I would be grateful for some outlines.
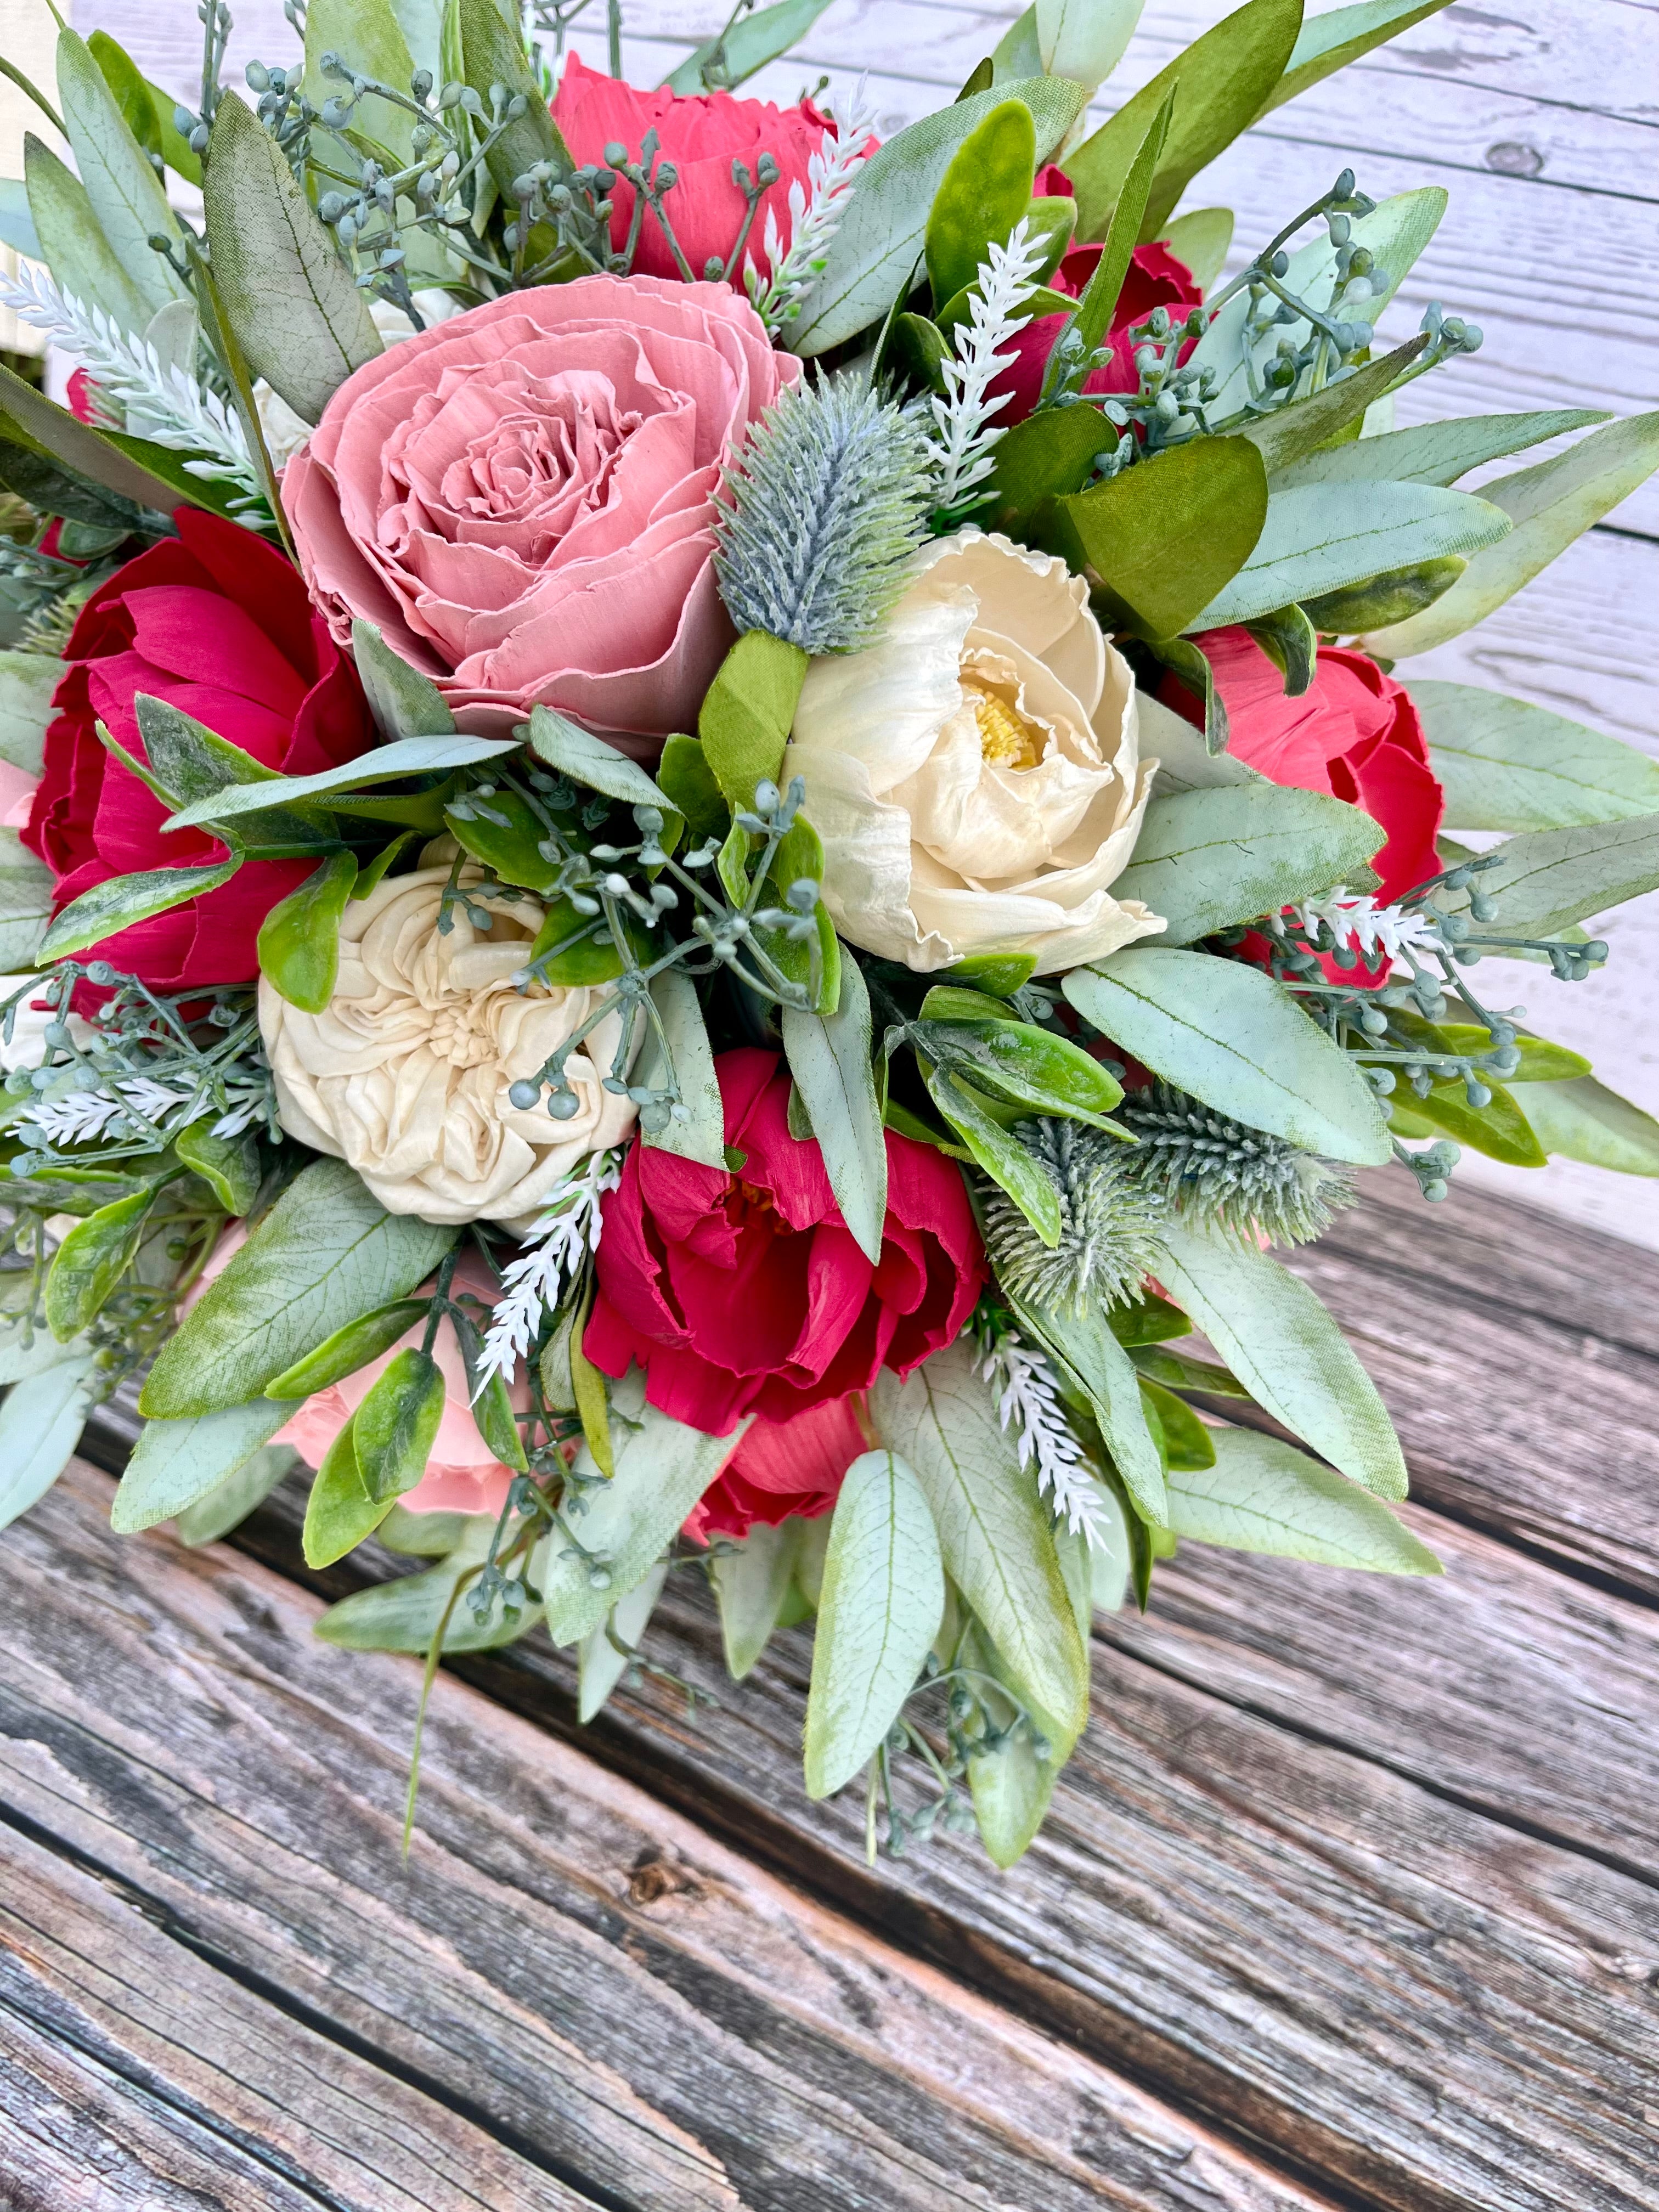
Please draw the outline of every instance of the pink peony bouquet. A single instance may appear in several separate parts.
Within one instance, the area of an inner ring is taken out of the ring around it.
[[[305,1469],[304,1553],[319,1569],[363,1547],[362,1585],[319,1623],[341,1644],[446,1654],[544,1632],[578,1654],[585,1717],[628,1680],[670,1575],[708,1580],[740,1673],[778,1629],[812,1622],[805,1787],[864,1791],[873,1848],[974,1824],[1000,1866],[1027,1846],[1087,1715],[1091,1614],[1148,1595],[1182,1540],[1395,1574],[1437,1571],[1396,1513],[1407,1470],[1375,1387],[1283,1249],[1316,1237],[1376,1168],[1443,1200],[1462,1146],[1533,1170],[1553,1155],[1659,1174],[1659,1128],[1482,983],[1493,955],[1571,982],[1606,958],[1584,922],[1659,884],[1659,767],[1613,739],[1492,693],[1413,677],[1413,659],[1480,622],[1659,464],[1659,416],[1610,422],[1593,410],[1395,422],[1395,398],[1477,349],[1479,330],[1434,305],[1408,336],[1378,326],[1446,210],[1437,190],[1373,200],[1351,170],[1259,244],[1192,197],[1201,167],[1267,111],[1429,10],[1407,0],[1322,17],[1250,0],[1102,122],[1089,113],[1135,9],[1027,10],[949,106],[885,137],[847,103],[738,97],[804,11],[763,10],[647,92],[521,41],[489,0],[457,0],[428,53],[389,0],[330,13],[354,42],[220,84],[225,10],[207,0],[204,106],[173,110],[111,39],[60,33],[57,87],[74,169],[32,137],[0,232],[29,258],[3,299],[75,364],[68,410],[0,366],[0,936],[4,937],[0,1521],[42,1495],[97,1404],[124,1390],[145,1418],[112,1505],[116,1528],[220,1535]]]

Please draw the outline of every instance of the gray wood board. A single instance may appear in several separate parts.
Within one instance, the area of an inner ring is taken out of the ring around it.
[[[282,1996],[321,2039],[444,2093],[483,2128],[604,2203],[658,2212],[938,2208],[1167,2206],[1186,2212],[1310,2212],[1324,2203],[1120,2076],[857,1928],[580,1754],[442,1675],[428,1717],[419,1823],[408,1866],[398,1856],[404,1783],[420,1668],[416,1662],[345,1654],[310,1637],[317,1601],[228,1550],[184,1554],[165,1536],[120,1540],[106,1528],[107,1480],[80,1466],[3,1540],[9,1601],[0,1615],[0,1806],[146,1902],[169,1930]]]

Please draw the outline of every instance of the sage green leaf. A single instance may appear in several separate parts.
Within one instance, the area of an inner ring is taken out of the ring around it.
[[[1006,1017],[1000,1006],[993,1018],[922,1019],[910,1026],[911,1041],[927,1059],[948,1067],[976,1089],[1036,1113],[1079,1118],[1097,1127],[1111,1127],[1107,1115],[1122,1099],[1122,1086],[1091,1055],[1063,1036]]]
[[[17,832],[0,830],[0,973],[15,974],[34,966],[44,933],[49,921],[56,879],[48,867],[22,845]]]
[[[4,1528],[32,1507],[58,1477],[76,1448],[89,1407],[85,1389],[94,1368],[95,1355],[89,1352],[60,1362],[13,1385],[0,1402],[0,1528]]]
[[[1317,456],[1316,450],[1357,418],[1378,399],[1428,344],[1428,334],[1421,331],[1390,354],[1349,371],[1313,393],[1273,411],[1244,426],[1241,433],[1256,445],[1277,490],[1284,474],[1304,456]],[[1385,471],[1363,472],[1381,476]],[[1291,482],[1303,481],[1293,474]]]
[[[488,110],[493,86],[502,85],[509,94],[523,94],[526,111],[492,140],[485,160],[502,199],[510,205],[514,179],[541,163],[550,163],[557,173],[569,173],[574,163],[552,118],[545,94],[532,72],[515,11],[504,14],[495,0],[459,0],[458,23],[465,81],[479,92]],[[532,263],[545,240],[550,251],[554,238],[546,226],[539,224],[532,234],[526,255]]]
[[[1213,288],[1222,271],[1235,229],[1234,212],[1225,207],[1194,210],[1175,218],[1161,234],[1174,256],[1186,266],[1202,292],[1206,294]]]
[[[1035,0],[1036,32],[1042,67],[1046,75],[1071,79],[1093,90],[1108,78],[1123,56],[1144,8],[1145,0]]]
[[[1358,0],[1358,3],[1318,15],[1304,22],[1281,78],[1261,112],[1264,115],[1446,6],[1449,0]]]
[[[217,1541],[247,1518],[301,1463],[298,1454],[289,1445],[270,1444],[253,1453],[244,1463],[192,1504],[183,1509],[176,1517],[176,1532],[181,1543],[194,1549]]]
[[[1429,742],[1432,765],[1446,792],[1446,818],[1462,830],[1529,831],[1583,826],[1659,812],[1659,763],[1634,747],[1534,705],[1475,687],[1436,680],[1413,680],[1410,691]]]
[[[386,1211],[344,1162],[319,1158],[295,1180],[165,1343],[142,1393],[141,1409],[149,1414],[178,1419],[238,1405],[264,1392],[270,1382],[349,1322],[411,1292],[436,1267],[459,1232]]]
[[[1659,468],[1659,410],[1607,423],[1554,458],[1481,486],[1481,497],[1508,517],[1514,526],[1501,544],[1493,544],[1471,559],[1465,575],[1435,605],[1405,623],[1372,631],[1364,641],[1366,649],[1392,659],[1407,657],[1449,641],[1488,617]]]
[[[753,808],[757,783],[778,780],[784,750],[808,665],[808,655],[799,647],[758,629],[743,634],[729,651],[708,691],[699,711],[698,732],[706,760],[728,805],[734,811]]]
[[[1342,1472],[1377,1496],[1398,1499],[1407,1495],[1407,1473],[1401,1449],[1376,1389],[1314,1291],[1266,1254],[1252,1247],[1215,1237],[1188,1224],[1177,1213],[1164,1224],[1162,1278],[1257,1403]]]
[[[149,314],[187,293],[167,258],[151,248],[148,239],[159,234],[178,246],[180,234],[154,167],[133,134],[108,83],[81,37],[65,26],[58,33],[56,70],[64,125],[88,203],[112,254],[126,272]]]
[[[82,180],[32,132],[24,139],[24,159],[28,210],[37,237],[35,257],[46,261],[60,291],[86,306],[101,308],[122,331],[141,333],[154,311],[106,238]]]
[[[301,1534],[302,1552],[307,1565],[315,1570],[333,1564],[371,1534],[390,1509],[393,1499],[377,1500],[369,1494],[358,1466],[353,1437],[353,1422],[349,1419],[328,1449],[313,1482]]]
[[[220,823],[297,800],[317,799],[422,774],[459,768],[518,750],[513,740],[489,739],[458,734],[412,737],[377,747],[337,768],[307,776],[280,776],[255,784],[228,789],[179,810],[163,826],[170,830]]]
[[[596,1717],[621,1680],[629,1662],[629,1654],[638,1649],[666,1579],[669,1568],[665,1561],[650,1571],[643,1580],[618,1601],[604,1621],[578,1644],[579,1689],[578,1718],[585,1725]]]
[[[742,1540],[719,1539],[710,1555],[709,1568],[719,1607],[726,1662],[733,1680],[741,1680],[753,1668],[777,1624],[792,1584],[802,1521],[793,1516],[775,1527],[757,1521]]]
[[[1443,1571],[1437,1559],[1376,1497],[1274,1437],[1231,1427],[1211,1431],[1216,1458],[1210,1468],[1170,1472],[1170,1525],[1179,1536],[1228,1548],[1383,1573],[1431,1576]]]
[[[1122,1505],[1111,1486],[1098,1482],[1095,1486],[1101,1506],[1096,1522],[1097,1540],[1089,1547],[1088,1560],[1092,1610],[1113,1613],[1121,1610],[1127,1593],[1131,1565],[1130,1531]]]
[[[1572,1081],[1528,1083],[1525,1094],[1528,1120],[1540,1145],[1550,1156],[1570,1158],[1624,1174],[1659,1176],[1659,1121],[1593,1078],[1586,1075]]]
[[[368,305],[273,137],[233,93],[222,100],[215,118],[204,185],[204,218],[216,295],[252,377],[264,377],[304,422],[318,422],[332,394],[351,373],[384,350]]]
[[[1157,238],[1188,182],[1255,120],[1284,75],[1302,26],[1302,0],[1247,0],[1247,3],[1201,36],[1147,83],[1096,133],[1067,155],[1065,164],[1079,199],[1080,240],[1102,238],[1134,156],[1152,118],[1174,88],[1180,93],[1145,218],[1144,237]]]
[[[1029,953],[972,955],[939,972],[951,984],[963,986],[1002,1000],[1012,999],[1035,972],[1036,956]]]
[[[734,15],[720,37],[702,43],[662,81],[665,88],[684,97],[736,86],[786,53],[808,32],[829,3],[829,0],[777,0],[775,4],[742,16]],[[720,65],[717,79],[705,82],[703,68],[718,55]]]
[[[620,802],[632,805],[647,805],[674,811],[665,794],[641,766],[617,750],[547,707],[533,707],[528,727],[530,745],[541,759],[572,780]]]
[[[1134,155],[1109,223],[1101,254],[1066,326],[1055,339],[1043,377],[1042,392],[1045,397],[1054,391],[1060,377],[1061,343],[1072,344],[1080,359],[1092,356],[1107,337],[1139,239],[1158,167],[1166,142],[1176,94],[1173,89],[1151,118],[1145,137]]]
[[[0,759],[36,778],[43,772],[45,731],[52,715],[52,697],[63,672],[63,664],[54,657],[16,652],[0,652]]]
[[[1507,515],[1482,498],[1437,486],[1356,483],[1273,490],[1255,549],[1230,583],[1184,627],[1196,632],[1248,621],[1291,602],[1313,598],[1387,571],[1451,555],[1471,556],[1510,534]]]
[[[1064,978],[1063,994],[1102,1033],[1165,1079],[1230,1116],[1335,1159],[1366,1165],[1385,1164],[1394,1155],[1376,1095],[1352,1060],[1304,1014],[1290,993],[1261,970],[1242,963],[1181,950],[1133,948]]]
[[[871,1401],[880,1440],[913,1470],[931,1507],[945,1571],[991,1634],[1020,1696],[1074,1736],[1087,1721],[1088,1663],[1056,1552],[1054,1535],[1032,1473],[1021,1467],[1013,1440],[1001,1429],[989,1389],[976,1370],[972,1348],[960,1340],[916,1369],[902,1384],[889,1370],[879,1375]]]
[[[1424,1097],[1413,1095],[1402,1102],[1406,1110],[1427,1121],[1434,1128],[1487,1156],[1521,1168],[1542,1168],[1548,1157],[1531,1127],[1524,1109],[1504,1084],[1489,1078],[1483,1079],[1491,1095],[1486,1106],[1477,1108],[1469,1104],[1462,1079],[1434,1085]]]
[[[46,1274],[44,1307],[49,1326],[61,1343],[78,1335],[100,1312],[137,1255],[149,1212],[160,1186],[149,1186],[100,1208],[76,1223],[59,1244]]]
[[[1164,1466],[1170,1474],[1212,1466],[1216,1456],[1211,1430],[1184,1401],[1164,1386],[1142,1375],[1139,1386],[1149,1423],[1157,1429]],[[1167,1512],[1162,1517],[1167,1525]]]
[[[476,1620],[464,1589],[457,1599],[457,1584],[473,1583],[487,1558],[496,1522],[495,1515],[418,1516],[424,1522],[461,1522],[461,1540],[433,1568],[362,1589],[326,1610],[313,1625],[314,1635],[342,1648],[427,1654],[447,1610],[448,1620],[442,1649],[447,1654],[497,1648],[526,1634],[536,1618],[529,1607],[512,1619],[497,1604],[482,1625]],[[388,1518],[399,1511],[395,1504],[385,1510]]]
[[[82,423],[0,362],[0,432],[6,428],[6,417],[33,447],[59,462],[70,471],[141,507],[170,514],[179,504],[177,488],[129,454],[129,448],[142,457],[152,450],[146,442],[104,434],[93,426]]]
[[[1000,87],[1012,81],[1039,76],[1044,73],[1035,4],[1030,4],[1010,24],[992,53],[991,82]],[[981,61],[958,98],[966,99],[984,88],[981,82],[985,65]]]
[[[20,437],[0,434],[0,484],[41,514],[62,518],[67,532],[85,532],[84,543],[59,539],[65,555],[84,558],[112,550],[140,526],[140,513],[131,502],[65,468]]]
[[[72,1340],[67,1344],[60,1343],[49,1329],[34,1328],[26,1343],[23,1327],[9,1316],[0,1337],[0,1385],[9,1385],[45,1371],[48,1368],[77,1358],[90,1348],[83,1339]]]
[[[1085,88],[1065,80],[1035,77],[1007,82],[919,118],[884,143],[864,166],[792,345],[807,358],[822,354],[880,320],[896,297],[908,289],[913,271],[921,259],[928,210],[957,147],[992,110],[1008,98],[1019,98],[1032,112],[1036,132],[1036,161],[1049,159],[1084,108]]]
[[[295,1406],[262,1397],[209,1414],[178,1419],[151,1419],[143,1426],[110,1510],[112,1526],[118,1534],[134,1534],[161,1523],[206,1498],[258,1454],[295,1412]]]
[[[215,1134],[215,1118],[211,1114],[179,1132],[172,1141],[177,1158],[208,1182],[220,1203],[231,1216],[244,1216],[251,1211],[260,1188],[263,1173],[257,1140],[251,1132],[227,1137]]]
[[[664,793],[686,822],[688,841],[695,845],[712,837],[718,842],[723,841],[730,830],[730,813],[698,738],[684,733],[676,733],[666,738],[656,778]]]
[[[1495,927],[1521,937],[1544,938],[1659,886],[1659,812],[1598,823],[1519,834],[1498,848],[1501,858],[1477,878],[1480,892],[1499,902]]]
[[[1106,1317],[1097,1310],[1077,1315],[1010,1299],[1026,1333],[1054,1355],[1092,1404],[1103,1438],[1137,1512],[1150,1523],[1166,1524],[1168,1514],[1160,1454],[1147,1423],[1138,1372]]]
[[[686,1118],[672,1117],[661,1130],[641,1130],[641,1142],[713,1168],[723,1168],[725,1136],[724,1110],[710,1043],[694,981],[680,969],[669,968],[653,979],[650,994],[662,1025]],[[647,1030],[646,1044],[632,1081],[638,1086],[659,1087],[666,1081],[668,1070],[655,1029]]]
[[[1057,498],[1041,519],[1037,535],[1088,580],[1110,614],[1148,639],[1164,639],[1191,628],[1250,560],[1271,508],[1262,460],[1253,444],[1240,436],[1215,436],[1173,447],[1083,492]],[[1295,594],[1281,593],[1267,604],[1276,607]]]
[[[1555,1043],[1518,1032],[1513,1047],[1521,1055],[1519,1066],[1510,1072],[1505,1079],[1508,1083],[1528,1085],[1538,1081],[1561,1082],[1589,1074],[1591,1063],[1583,1055]],[[1453,1052],[1476,1056],[1490,1049],[1489,1032],[1478,1024],[1435,1024],[1436,1032]]]
[[[1283,673],[1285,696],[1299,698],[1310,689],[1317,669],[1317,633],[1304,608],[1294,604],[1261,617],[1249,625],[1250,635]]]
[[[26,183],[21,179],[0,179],[0,244],[30,259],[44,261],[47,259],[31,212]],[[25,133],[25,159],[27,163],[28,146],[40,143]]]
[[[1430,606],[1452,587],[1468,565],[1462,556],[1450,556],[1376,574],[1356,584],[1304,600],[1300,610],[1313,629],[1327,635],[1353,635],[1387,623],[1403,621]]]
[[[1155,799],[1200,789],[1249,787],[1267,784],[1267,779],[1225,750],[1211,751],[1202,732],[1146,691],[1137,691],[1136,699],[1142,757],[1156,757],[1160,763],[1153,787]]]
[[[400,1298],[350,1322],[288,1369],[271,1378],[264,1395],[276,1400],[302,1400],[334,1384],[379,1358],[427,1318],[430,1302],[423,1298]]]
[[[1140,900],[1167,921],[1163,944],[1183,946],[1229,926],[1273,913],[1350,878],[1384,842],[1384,831],[1363,810],[1332,797],[1279,786],[1260,784],[1194,791],[1151,800],[1130,865],[1113,888],[1115,897]]]
[[[1059,1242],[1061,1224],[1058,1194],[1048,1172],[1018,1139],[1001,1126],[988,1109],[987,1103],[945,1067],[933,1066],[924,1070],[928,1093],[943,1117],[960,1138],[976,1164],[1016,1202],[1045,1244],[1053,1249]]]
[[[585,1557],[556,1539],[544,1575],[548,1626],[556,1644],[577,1644],[598,1626],[618,1599],[644,1579],[739,1442],[748,1419],[725,1437],[709,1437],[672,1418],[645,1401],[643,1380],[637,1369],[612,1388],[614,1474],[588,1491],[586,1508],[575,1527]],[[586,1443],[577,1458],[576,1472],[591,1479],[600,1472]],[[597,1585],[592,1578],[596,1565],[605,1578]]]
[[[413,1488],[424,1474],[445,1409],[446,1392],[443,1373],[432,1356],[410,1346],[396,1352],[359,1405],[353,1422],[353,1443],[359,1476],[371,1500],[389,1500]]]
[[[958,145],[933,196],[925,229],[924,254],[934,304],[941,306],[973,284],[993,243],[1001,246],[1030,209],[1036,163],[1036,128],[1030,111],[1019,99],[1006,99],[991,109]]]
[[[857,962],[848,951],[843,955],[840,1005],[832,1016],[785,1006],[781,1024],[790,1072],[811,1122],[831,1188],[850,1233],[872,1264],[880,1259],[887,1201],[887,1151],[872,1064],[872,1021],[867,989]]]
[[[451,735],[455,728],[453,714],[434,684],[386,644],[379,627],[362,617],[353,617],[352,651],[371,712],[384,741]]]
[[[286,1001],[310,1013],[321,1013],[328,1006],[337,979],[340,926],[344,907],[356,882],[357,865],[355,854],[346,851],[331,855],[293,892],[272,908],[259,927],[256,944],[261,975]]]
[[[1016,1726],[988,1752],[970,1754],[967,1764],[969,1790],[981,1842],[992,1863],[1005,1871],[1017,1863],[1036,1835],[1048,1809],[1060,1767],[1076,1737],[1033,1711],[1029,1718],[1043,1731],[1047,1757],[1041,1757],[1030,1725]],[[1019,1717],[1024,1700],[982,1624],[970,1619],[960,1644],[960,1664],[972,1670],[972,1689],[991,1723],[999,1730],[1009,1729]]]
[[[1571,410],[1455,418],[1384,433],[1305,454],[1283,468],[1279,486],[1363,481],[1414,482],[1448,486],[1474,468],[1556,436],[1610,419],[1604,410]]]
[[[1129,1353],[1138,1370],[1145,1378],[1162,1384],[1167,1389],[1200,1392],[1212,1395],[1243,1399],[1249,1395],[1226,1369],[1213,1363],[1198,1360],[1155,1344],[1133,1345]]]
[[[1111,1307],[1105,1317],[1116,1340],[1127,1347],[1149,1346],[1190,1334],[1191,1323],[1175,1304],[1149,1291],[1143,1291],[1133,1303]]]
[[[890,1449],[861,1455],[848,1470],[834,1510],[818,1608],[805,1734],[805,1776],[808,1796],[816,1799],[831,1796],[860,1772],[886,1736],[922,1668],[944,1615],[945,1586],[940,1547],[927,1495],[915,1474]]]

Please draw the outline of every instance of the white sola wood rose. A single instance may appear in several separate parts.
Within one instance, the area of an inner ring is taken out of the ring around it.
[[[601,990],[513,986],[545,913],[533,896],[471,898],[492,918],[483,931],[455,901],[447,933],[438,928],[447,866],[387,878],[344,910],[337,988],[322,1013],[301,1012],[261,981],[259,1014],[284,1129],[318,1151],[343,1158],[386,1209],[447,1224],[485,1218],[515,1224],[535,1215],[552,1189],[586,1154],[617,1144],[636,1119],[634,1103],[605,1089],[621,1028],[618,1014],[607,1013],[565,1065],[578,1109],[566,1121],[550,1119],[544,1103],[520,1110],[507,1097],[513,1083],[532,1078],[592,1011]],[[462,872],[462,887],[480,879],[475,868]]]
[[[808,811],[825,845],[823,896],[836,927],[854,945],[927,972],[976,953],[1030,952],[1041,974],[1068,969],[1162,930],[1164,923],[1139,901],[1113,899],[1109,887],[1130,860],[1157,762],[1140,762],[1133,674],[1089,612],[1086,586],[1058,559],[970,526],[925,549],[878,642],[863,651],[813,660],[797,708],[787,770],[805,776]]]

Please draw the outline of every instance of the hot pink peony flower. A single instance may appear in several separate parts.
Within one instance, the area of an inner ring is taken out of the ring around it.
[[[544,702],[596,728],[646,741],[631,749],[647,755],[668,732],[694,727],[697,707],[733,635],[713,574],[713,497],[731,448],[801,368],[774,350],[753,308],[727,286],[598,276],[507,295],[387,349],[338,387],[310,441],[286,466],[282,489],[306,580],[343,643],[354,615],[376,622],[392,648],[433,678],[465,731],[494,735]]]
[[[649,1402],[708,1434],[724,1435],[750,1410],[775,1422],[868,1387],[884,1365],[904,1375],[960,1334],[985,1275],[983,1253],[959,1171],[933,1147],[888,1132],[889,1201],[880,1263],[872,1264],[841,1219],[816,1141],[794,1139],[786,1127],[789,1078],[773,1053],[742,1048],[717,1059],[728,1146],[747,1156],[738,1176],[639,1144],[627,1156],[620,1187],[605,1198],[595,1303],[583,1344],[590,1361],[618,1378],[635,1359],[645,1368]]]
[[[710,259],[729,260],[744,223],[748,198],[732,178],[733,160],[741,161],[755,179],[761,154],[771,154],[780,178],[762,197],[745,246],[743,263],[765,269],[761,250],[769,212],[775,216],[787,249],[792,227],[787,196],[792,181],[809,193],[808,167],[833,121],[805,98],[788,110],[722,93],[678,97],[664,87],[643,91],[589,68],[571,54],[551,112],[577,163],[604,166],[606,146],[621,143],[631,161],[640,160],[644,136],[653,128],[677,179],[664,195],[666,216],[694,278],[702,278]],[[647,210],[633,262],[636,272],[672,279],[683,275],[655,216]],[[611,195],[613,243],[624,248],[632,221],[635,189],[620,178]]]

